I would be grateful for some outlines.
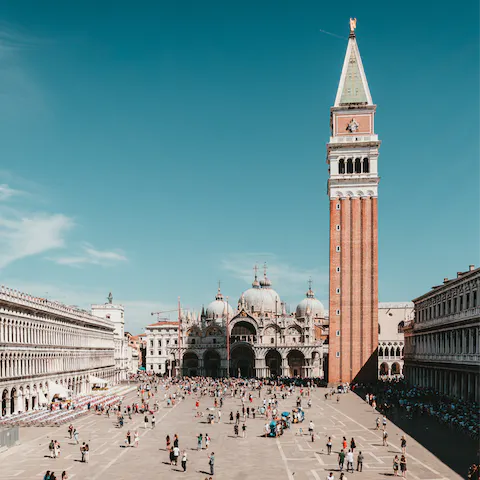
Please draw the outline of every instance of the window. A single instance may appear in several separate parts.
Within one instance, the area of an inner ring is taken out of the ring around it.
[[[340,294],[340,288],[337,288],[336,291],[337,294]]]
[[[340,231],[340,225],[337,224],[336,226],[336,230],[339,231]]]
[[[340,273],[341,270],[340,267],[337,267],[336,270],[337,273]]]
[[[196,340],[195,339],[191,339],[191,344],[195,344],[196,342]]]
[[[150,346],[153,347],[153,340],[150,340]]]
[[[336,252],[340,252],[341,251],[340,246],[336,246]]]
[[[397,327],[397,329],[398,333],[402,333],[403,331],[404,325],[404,321],[400,321]]]
[[[215,337],[213,340],[214,345],[215,344],[217,343]]]
[[[460,295],[459,298],[459,310],[460,312],[463,308],[463,295]]]
[[[161,350],[159,350],[158,353],[159,356],[163,355],[162,354]]]
[[[150,369],[153,370],[154,368],[154,366],[152,365],[150,365]]]
[[[340,203],[337,203],[336,206],[336,210],[340,210]]]
[[[108,319],[110,319],[111,318],[110,314],[107,314],[106,317]]]
[[[152,349],[150,352],[151,357],[152,356],[153,356],[154,353]]]
[[[475,291],[477,290],[473,291],[472,296],[472,307],[476,307],[477,305],[477,291]]]
[[[166,344],[169,345],[169,339],[166,339]]]
[[[457,311],[457,297],[455,297],[453,303],[453,312],[451,313],[456,313]]]
[[[340,352],[337,351],[336,354],[336,358],[340,358]]]
[[[369,173],[369,160],[368,158],[364,158],[363,161],[363,173]]]
[[[270,341],[271,344],[275,343],[274,342],[274,338],[271,338]]]
[[[295,342],[296,344],[296,338],[295,337],[292,339],[294,344]]]
[[[347,160],[347,174],[352,174],[353,172],[353,159],[351,158]]]
[[[340,311],[338,308],[336,311],[336,315],[340,315]]]
[[[345,163],[344,159],[340,159],[339,162],[339,174],[345,174]]]
[[[158,340],[158,347],[161,347],[162,345],[162,344],[161,340]]]
[[[356,158],[355,161],[355,173],[361,173],[361,160],[360,158]]]
[[[467,310],[470,306],[470,295],[468,292],[466,295],[465,303],[465,307]]]
[[[336,336],[339,337],[340,335],[340,330],[336,330]]]

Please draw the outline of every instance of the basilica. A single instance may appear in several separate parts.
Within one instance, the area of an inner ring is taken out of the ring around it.
[[[219,287],[214,300],[198,315],[182,313],[180,333],[178,329],[179,322],[160,321],[147,327],[147,370],[161,375],[170,374],[221,376],[268,377],[272,376],[307,377],[322,377],[328,348],[328,320],[323,305],[315,296],[310,284],[306,296],[298,305],[294,313],[287,313],[286,305],[274,289],[265,269],[263,278],[259,281],[256,273],[251,287],[242,293],[235,310],[225,299]],[[227,331],[231,332],[227,339]]]

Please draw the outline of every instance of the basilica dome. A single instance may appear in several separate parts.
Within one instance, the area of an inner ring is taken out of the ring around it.
[[[206,309],[206,316],[207,320],[220,319],[220,320],[224,317],[226,318],[228,312],[229,317],[232,318],[234,311],[232,307],[225,301],[223,296],[219,288],[216,296],[214,301],[209,304]]]
[[[277,312],[280,314],[282,310],[281,300],[277,292],[271,288],[271,281],[265,276],[259,283],[256,276],[251,288],[245,291],[239,301],[239,305],[241,305],[250,313],[259,313],[264,312],[273,313]]]
[[[304,299],[299,303],[296,309],[296,318],[303,318],[307,315],[323,318],[325,314],[324,306],[319,300],[315,298],[314,292],[309,288]]]

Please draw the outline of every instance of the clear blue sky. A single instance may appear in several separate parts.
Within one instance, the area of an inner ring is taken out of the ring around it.
[[[71,304],[103,303],[109,291],[127,307],[127,328],[136,332],[152,320],[150,310],[174,307],[180,294],[183,304],[198,309],[213,299],[218,279],[234,305],[251,280],[253,263],[267,261],[274,286],[292,308],[303,298],[310,275],[319,298],[328,306],[328,213],[326,149],[329,133],[329,109],[334,100],[347,42],[349,16],[358,17],[357,39],[374,101],[377,105],[376,129],[382,142],[379,164],[381,178],[379,198],[379,284],[381,301],[407,301],[479,260],[479,47],[478,2],[404,2],[394,5],[385,1],[340,4],[314,1],[282,1],[74,2],[3,1],[0,8],[0,283]]]

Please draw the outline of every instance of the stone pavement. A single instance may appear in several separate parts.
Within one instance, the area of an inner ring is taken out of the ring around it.
[[[391,468],[394,455],[399,453],[400,436],[404,433],[392,424],[387,425],[391,446],[382,446],[381,431],[374,430],[375,418],[379,415],[353,393],[341,395],[340,402],[324,399],[325,389],[316,389],[312,396],[312,409],[306,408],[306,421],[301,425],[304,430],[308,430],[308,420],[314,420],[317,439],[312,444],[309,435],[298,435],[299,426],[295,425],[278,439],[261,437],[265,420],[260,417],[247,419],[247,438],[236,438],[228,418],[230,411],[241,410],[241,400],[227,398],[222,411],[221,424],[208,425],[205,418],[195,418],[194,398],[189,398],[170,408],[163,406],[156,415],[156,429],[143,429],[143,415],[137,415],[121,429],[116,427],[114,418],[91,414],[76,423],[81,442],[85,441],[91,445],[90,461],[87,465],[80,462],[79,446],[68,438],[66,425],[59,427],[21,428],[20,435],[23,444],[0,455],[0,480],[15,479],[41,479],[46,470],[53,470],[59,480],[62,470],[68,470],[70,480],[174,479],[178,478],[203,480],[209,476],[208,452],[215,451],[215,479],[227,479],[324,480],[330,471],[334,471],[335,479],[339,478],[337,455],[343,436],[356,438],[357,452],[361,450],[365,456],[363,472],[348,473],[347,478],[379,479],[394,475]],[[462,478],[407,435],[407,478],[418,480],[452,480]],[[165,437],[168,433],[172,439],[175,432],[180,436],[180,450],[187,449],[188,456],[187,473],[181,472],[181,467],[170,466],[165,448]],[[124,439],[128,428],[132,433],[137,428],[140,435],[139,448],[124,448]],[[212,440],[209,450],[196,451],[196,437],[200,432],[209,434]],[[49,458],[48,443],[52,437],[61,443],[61,457],[56,460]],[[280,403],[280,411],[291,410],[296,400],[292,397]],[[202,397],[200,410],[213,405],[213,398]],[[329,457],[326,453],[327,436],[332,436],[333,452]],[[134,393],[125,399],[124,406],[134,398]],[[260,402],[256,393],[253,404],[258,406]]]

